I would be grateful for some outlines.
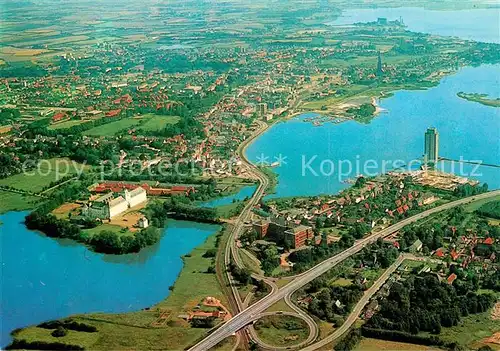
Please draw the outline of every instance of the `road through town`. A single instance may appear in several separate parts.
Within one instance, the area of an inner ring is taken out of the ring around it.
[[[324,273],[347,258],[360,251],[367,245],[377,240],[395,232],[407,225],[422,219],[430,215],[478,200],[500,195],[500,190],[490,192],[454,201],[425,211],[409,218],[407,218],[389,227],[373,234],[356,242],[352,247],[322,262],[305,272],[299,275],[291,282],[279,289],[276,289],[268,295],[246,309],[240,312],[211,334],[190,349],[193,351],[204,351],[209,349],[227,337],[233,334],[253,321],[257,316],[275,303],[297,290]],[[254,196],[249,202],[249,204],[258,202],[258,198]]]

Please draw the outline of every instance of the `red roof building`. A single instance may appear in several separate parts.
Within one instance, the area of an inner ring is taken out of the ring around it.
[[[66,114],[64,112],[61,112],[57,113],[52,116],[52,120],[53,122],[57,122],[65,118],[66,118]]]
[[[488,245],[492,245],[494,243],[494,239],[490,237],[486,238],[483,242],[483,244]]]
[[[452,273],[447,279],[447,283],[451,285],[456,280],[457,276],[455,273]]]
[[[106,117],[114,117],[120,114],[121,113],[121,109],[117,109],[115,110],[111,110],[107,112],[106,113]]]
[[[440,248],[436,250],[435,253],[436,256],[442,258],[445,256],[444,252],[442,248]]]

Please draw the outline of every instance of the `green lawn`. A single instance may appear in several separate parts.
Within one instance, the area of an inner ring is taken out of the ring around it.
[[[11,192],[0,190],[0,214],[11,211],[18,211],[27,210],[32,208],[43,199],[33,196],[28,196]]]
[[[68,159],[62,158],[53,158],[55,159],[41,160],[35,169],[8,177],[0,180],[0,185],[9,186],[18,189],[33,192],[40,192],[44,187],[49,185],[52,182],[65,176],[73,174],[75,175],[82,170],[87,170],[89,167]]]
[[[286,303],[284,299],[282,299],[280,300],[264,311],[267,312],[272,312],[283,311],[294,312],[294,310],[289,306]]]
[[[350,279],[343,278],[339,278],[335,280],[330,284],[333,286],[340,286],[344,287],[345,286],[349,286],[353,284],[353,281]]]
[[[181,117],[150,114],[146,114],[135,118],[126,118],[96,127],[86,131],[82,134],[90,136],[113,136],[119,133],[127,131],[129,129],[135,128],[147,131],[161,130],[168,124],[176,124],[180,119]]]
[[[254,325],[257,335],[265,342],[271,345],[280,346],[291,346],[299,343],[307,339],[309,331],[307,324],[303,320],[292,316],[276,315],[264,317],[258,320]]]
[[[92,128],[84,132],[83,134],[89,136],[113,136],[116,134],[139,125],[142,119],[130,118],[127,118]]]
[[[180,119],[180,117],[176,116],[168,116],[148,114],[147,115],[143,115],[142,118],[148,118],[148,120],[143,124],[141,124],[140,128],[146,131],[151,131],[160,130],[164,128],[165,128],[165,126],[169,124],[173,124],[177,123]]]
[[[176,316],[194,307],[207,296],[212,296],[220,300],[227,306],[227,302],[221,290],[215,274],[204,273],[212,263],[212,259],[201,257],[209,249],[214,248],[216,238],[215,234],[208,238],[206,242],[193,250],[190,255],[184,257],[184,267],[179,276],[170,295],[163,301],[147,310],[118,314],[110,314],[98,313],[75,316],[73,320],[96,326],[98,333],[70,332],[65,337],[55,338],[50,335],[51,330],[46,330],[35,327],[29,327],[21,331],[16,335],[16,339],[25,339],[31,341],[38,340],[52,342],[59,342],[84,346],[87,350],[182,350],[204,336],[207,330],[202,328],[191,328],[189,324]],[[170,317],[164,326],[156,327],[150,326],[160,315],[159,308],[170,311]],[[221,350],[232,349],[226,345],[221,345]],[[166,289],[165,296],[169,293]]]
[[[361,275],[369,281],[375,281],[381,275],[384,270],[382,269],[364,269],[361,273]]]
[[[238,215],[238,206],[243,203],[240,201],[236,201],[238,202],[231,203],[229,204],[216,207],[217,215],[221,218],[231,218]]]
[[[53,130],[63,129],[72,127],[78,125],[83,124],[89,122],[88,120],[68,120],[70,121],[65,121],[60,123],[54,124],[49,126],[48,129]]]

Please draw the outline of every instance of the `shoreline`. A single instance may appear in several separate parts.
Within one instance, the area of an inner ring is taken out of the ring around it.
[[[462,99],[471,102],[479,103],[479,104],[490,107],[494,107],[499,108],[500,106],[500,98],[491,98],[487,95],[489,94],[474,93],[470,93],[460,92],[456,94],[460,99]]]
[[[500,62],[494,63],[480,63],[478,66],[466,65],[461,66],[457,69],[436,72],[436,73],[431,80],[427,81],[426,86],[423,82],[419,87],[411,86],[400,86],[388,87],[388,90],[381,91],[377,94],[370,96],[371,104],[375,107],[375,111],[371,117],[374,118],[380,114],[389,111],[381,107],[378,101],[392,97],[395,93],[403,91],[425,91],[437,87],[442,83],[443,79],[454,75],[466,68],[474,68],[478,67],[499,65]],[[298,111],[284,117],[278,118],[272,121],[271,125],[280,122],[289,120],[301,115],[311,113],[326,117],[332,117],[328,114],[335,112],[333,108],[348,104],[349,99],[355,98],[357,96],[363,96],[363,92],[360,92],[337,101],[328,106],[332,108],[331,110],[306,109],[300,106],[314,101],[301,102],[301,103],[297,109],[303,109]],[[466,99],[460,96],[464,100],[477,102],[490,107],[500,107],[500,102],[498,106],[491,105],[487,105],[479,101]],[[353,119],[346,119],[339,122],[340,124]]]
[[[36,328],[41,323],[54,320],[65,320],[70,319],[85,323],[89,322],[115,323],[111,319],[118,318],[117,324],[121,324],[119,322],[123,316],[141,314],[147,315],[156,310],[161,311],[165,309],[165,305],[170,306],[169,299],[174,299],[185,290],[186,292],[186,287],[179,287],[179,284],[184,285],[189,284],[184,280],[191,280],[188,276],[195,274],[199,274],[211,277],[219,284],[215,274],[210,274],[203,271],[195,271],[192,266],[198,264],[189,260],[197,261],[200,258],[206,261],[207,269],[210,264],[211,259],[202,257],[202,254],[216,246],[217,238],[223,234],[224,228],[220,225],[212,225],[219,227],[215,231],[206,237],[202,243],[194,247],[188,252],[179,256],[182,262],[182,266],[169,289],[168,295],[164,296],[159,300],[151,304],[143,304],[144,307],[139,307],[134,310],[124,310],[121,312],[106,312],[92,311],[67,315],[56,319],[51,319],[38,322],[14,329],[9,332],[11,339],[8,345],[0,346],[5,348],[16,340],[16,335]],[[149,329],[149,326],[131,325],[130,328],[138,328],[137,330]],[[228,305],[222,293],[221,296],[217,296],[218,299],[224,302],[224,306]],[[205,329],[192,328],[201,332],[205,333]],[[65,342],[59,338],[52,341],[55,342]],[[210,285],[208,290],[213,289],[214,285]],[[100,329],[98,326],[98,332],[94,334],[99,334]],[[187,221],[175,220],[181,222],[189,222]],[[208,295],[213,291],[207,291]],[[218,285],[217,289],[222,289]],[[177,307],[182,309],[182,305]],[[186,346],[190,343],[186,342]],[[172,305],[177,305],[173,302]],[[189,332],[186,337],[189,337]]]

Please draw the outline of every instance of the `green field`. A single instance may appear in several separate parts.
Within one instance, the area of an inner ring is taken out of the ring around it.
[[[37,197],[24,195],[10,192],[6,191],[0,190],[0,214],[11,211],[18,211],[27,210],[33,208],[41,199]]]
[[[215,208],[217,212],[217,215],[221,218],[231,218],[237,215],[238,210],[238,206],[243,203],[241,201],[237,201],[226,205],[222,205]]]
[[[457,342],[464,346],[477,346],[476,343],[480,343],[481,340],[490,336],[496,332],[500,332],[500,324],[498,320],[495,321],[491,319],[491,310],[484,313],[471,315],[462,318],[461,322],[457,326],[449,328],[442,328],[439,338],[447,342]]]
[[[84,132],[83,134],[89,136],[113,136],[118,133],[125,130],[132,128],[138,125],[142,121],[139,119],[127,118],[123,119],[92,128]]]
[[[307,339],[309,331],[307,324],[301,319],[295,317],[282,315],[265,316],[258,320],[254,325],[257,334],[261,340],[271,345],[280,346],[289,346],[297,344]]]
[[[330,284],[333,286],[343,286],[341,287],[349,286],[353,284],[353,281],[350,279],[343,278],[339,278],[335,280]]]
[[[145,118],[149,118],[148,119],[145,123],[141,124],[140,128],[146,131],[151,131],[160,130],[164,128],[165,128],[165,126],[169,124],[173,124],[177,123],[180,119],[180,117],[176,116],[168,116],[148,114],[141,117]]]
[[[181,350],[192,344],[206,333],[207,329],[199,328],[191,328],[189,324],[176,316],[191,309],[207,296],[212,296],[220,300],[227,306],[227,302],[221,290],[215,274],[204,273],[212,263],[212,259],[202,257],[207,250],[214,247],[216,238],[215,234],[208,238],[206,242],[193,250],[190,255],[184,257],[184,267],[179,276],[170,295],[163,301],[147,310],[118,314],[109,314],[99,313],[75,316],[73,320],[96,326],[98,333],[70,332],[65,337],[55,338],[50,335],[51,330],[47,330],[35,327],[29,327],[21,331],[16,335],[16,339],[23,339],[31,341],[63,342],[69,344],[80,345],[89,350],[143,350],[147,349],[164,350]],[[172,312],[165,326],[156,327],[150,326],[159,316],[158,308]],[[220,348],[224,350],[232,348],[226,345]],[[165,288],[165,296],[169,293]]]
[[[74,126],[83,124],[88,122],[90,121],[80,120],[68,120],[70,121],[66,121],[59,123],[50,125],[48,128],[48,129],[53,130],[64,129],[69,128]]]
[[[478,209],[482,206],[487,203],[496,201],[500,201],[500,195],[490,198],[484,199],[477,201],[475,201],[465,206],[465,210],[468,212],[472,212]]]
[[[43,160],[40,161],[35,169],[27,172],[14,175],[0,180],[0,185],[6,186],[31,192],[38,192],[42,191],[44,187],[49,185],[50,183],[67,175],[76,174],[82,170],[87,170],[89,167],[68,159],[60,158],[53,158],[55,159]]]
[[[390,351],[398,350],[411,351],[435,351],[442,350],[438,348],[421,345],[412,344],[397,342],[383,340],[368,338],[363,338],[354,350],[357,351],[383,351],[381,350]]]
[[[126,130],[135,128],[147,131],[162,130],[167,124],[174,124],[179,121],[180,117],[149,114],[144,115],[136,118],[126,118],[89,129],[82,134],[92,136],[113,136],[118,133],[126,131]]]

